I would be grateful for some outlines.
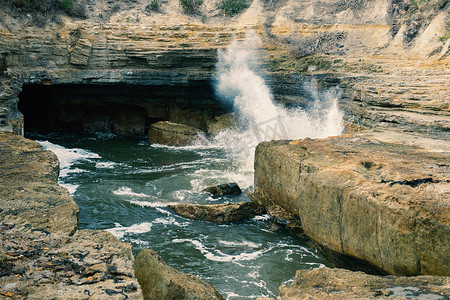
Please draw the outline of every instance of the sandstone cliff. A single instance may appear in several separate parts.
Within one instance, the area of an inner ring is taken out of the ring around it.
[[[242,38],[249,27],[261,37],[265,64],[273,93],[278,101],[303,106],[308,99],[302,80],[315,77],[320,88],[339,85],[343,91],[340,106],[344,111],[348,130],[373,130],[327,141],[265,144],[259,147],[256,165],[256,193],[267,203],[273,204],[276,191],[282,195],[280,205],[300,218],[307,234],[334,250],[366,260],[390,272],[400,274],[448,274],[448,170],[450,111],[449,4],[447,0],[418,1],[400,0],[293,1],[254,0],[245,12],[232,18],[225,17],[217,5],[218,1],[204,1],[197,15],[185,15],[177,0],[162,1],[159,13],[146,10],[147,1],[87,1],[85,18],[71,18],[61,15],[36,22],[36,14],[0,9],[0,130],[22,134],[24,124],[18,104],[24,103],[25,124],[33,121],[42,122],[49,118],[59,118],[56,124],[79,127],[101,116],[82,109],[93,107],[108,115],[100,129],[107,128],[124,135],[144,134],[147,124],[165,120],[202,127],[217,115],[218,106],[211,89],[217,50],[226,47],[235,38]],[[109,236],[93,237],[87,232],[69,236],[76,228],[76,208],[65,192],[49,181],[55,178],[55,171],[48,171],[46,177],[1,192],[6,204],[0,213],[5,220],[2,237],[9,236],[22,241],[39,240],[33,246],[44,260],[36,269],[34,282],[41,281],[41,272],[69,272],[67,278],[84,286],[116,275],[101,259],[92,263],[90,273],[75,274],[84,256],[66,249],[62,241],[67,241],[69,249],[73,241],[87,248],[86,240],[109,240]],[[54,204],[66,214],[64,232],[53,241],[53,230],[59,233],[57,224],[39,217],[38,211]],[[27,261],[22,248],[0,256],[18,275],[30,274],[20,269]],[[35,191],[40,202],[18,202],[31,207],[15,212],[10,205],[27,190]],[[138,294],[133,283],[114,290],[105,288],[102,295]],[[55,254],[75,256],[69,265],[58,266],[44,261]],[[13,289],[9,293],[28,294],[15,276],[7,276],[5,283]],[[60,287],[62,283],[54,279],[43,284],[43,289]],[[131,282],[129,260],[124,260],[124,277]],[[281,181],[275,178],[280,168],[292,176]],[[48,199],[45,189],[51,189],[60,195],[57,199]],[[17,139],[25,148],[36,149],[37,145]],[[39,231],[21,233],[25,224]],[[128,245],[115,259],[129,254]],[[20,158],[23,150],[7,150]],[[49,109],[62,103],[70,104],[58,110]],[[55,250],[47,255],[45,251],[52,248],[56,240]],[[401,185],[418,181],[418,186]],[[109,111],[104,107],[117,107]]]
[[[31,94],[53,95],[49,105],[54,107],[63,100],[74,105],[82,98],[86,99],[84,107],[123,106],[110,114],[112,126],[130,134],[144,133],[146,123],[167,120],[202,127],[217,114],[218,107],[211,88],[211,83],[218,49],[223,49],[235,38],[242,38],[249,27],[259,33],[265,53],[266,69],[270,72],[272,89],[278,100],[303,104],[305,93],[300,78],[311,76],[318,77],[320,86],[340,85],[344,90],[341,106],[346,112],[346,121],[370,127],[379,123],[395,126],[399,123],[410,124],[410,129],[423,131],[449,128],[449,40],[449,3],[443,0],[423,1],[362,0],[358,1],[285,1],[279,2],[255,0],[245,12],[232,18],[224,16],[216,1],[204,1],[197,15],[185,15],[178,0],[163,1],[159,13],[146,10],[147,1],[88,1],[86,19],[74,19],[61,15],[57,23],[48,20],[44,28],[34,26],[32,14],[12,15],[6,10],[0,12],[0,56],[4,62],[2,69],[13,70],[18,82],[11,86],[10,79],[3,82],[0,100],[2,123],[1,128],[19,133],[23,127],[17,105],[21,85],[25,83]],[[124,123],[117,115],[118,111],[136,117],[133,124]],[[126,86],[143,87],[131,102],[126,96],[130,91]],[[41,98],[30,99],[34,112],[44,105]],[[85,111],[74,117],[79,124],[87,123]],[[82,108],[70,106],[58,113],[65,114]],[[37,113],[27,112],[31,123]],[[107,85],[108,89],[98,88]]]

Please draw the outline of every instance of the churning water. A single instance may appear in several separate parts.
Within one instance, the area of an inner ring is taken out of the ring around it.
[[[338,107],[338,99],[340,95],[340,91],[337,87],[320,92],[315,81],[304,82],[304,88],[310,96],[310,102],[307,108],[287,109],[280,104],[276,104],[272,94],[262,76],[258,72],[260,67],[259,50],[260,41],[255,33],[250,33],[245,41],[236,41],[229,46],[226,51],[219,52],[219,56],[215,86],[218,98],[228,107],[232,107],[239,119],[239,129],[225,131],[215,138],[214,142],[223,147],[236,158],[241,161],[245,161],[247,169],[253,170],[254,150],[259,142],[267,140],[280,139],[322,138],[341,134],[343,128],[342,115]]]
[[[276,296],[279,285],[293,279],[296,270],[323,267],[327,262],[302,241],[282,232],[274,231],[268,222],[268,216],[260,216],[239,223],[218,225],[206,222],[194,221],[178,216],[166,206],[173,203],[188,203],[211,204],[227,202],[248,201],[245,195],[217,199],[202,191],[206,186],[234,181],[244,188],[252,187],[253,178],[252,170],[254,147],[262,140],[276,138],[322,137],[339,134],[342,130],[341,117],[337,105],[339,92],[336,88],[321,94],[315,87],[314,82],[310,83],[311,104],[308,109],[287,110],[274,103],[271,93],[262,77],[258,75],[258,61],[255,46],[256,40],[253,35],[245,41],[233,43],[226,51],[219,53],[219,59],[216,87],[218,97],[232,107],[239,116],[239,125],[237,129],[225,131],[205,145],[178,147],[150,145],[145,141],[120,138],[112,135],[99,134],[88,136],[54,134],[47,136],[35,136],[45,148],[55,152],[61,163],[60,183],[68,188],[80,208],[80,227],[103,229],[109,231],[123,241],[132,242],[135,253],[145,247],[153,249],[170,265],[184,272],[191,273],[212,284],[228,299],[244,299],[260,296]]]

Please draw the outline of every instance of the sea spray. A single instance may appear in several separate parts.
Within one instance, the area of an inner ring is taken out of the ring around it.
[[[261,66],[260,59],[260,42],[256,34],[251,32],[244,41],[234,41],[225,51],[219,51],[215,87],[216,94],[225,106],[232,108],[239,120],[238,129],[231,129],[223,132],[215,137],[214,142],[219,146],[224,147],[232,158],[242,162],[242,171],[250,172],[253,170],[254,150],[257,144],[263,141],[281,139],[321,138],[341,134],[343,129],[342,120],[342,115],[338,107],[338,100],[340,96],[340,91],[338,87],[322,91],[318,89],[315,79],[303,83],[303,87],[309,94],[310,102],[306,108],[287,108],[275,102],[272,94],[260,71]]]

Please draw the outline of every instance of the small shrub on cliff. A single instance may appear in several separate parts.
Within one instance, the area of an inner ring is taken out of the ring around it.
[[[306,36],[298,37],[294,39],[290,39],[289,43],[291,44],[290,49],[291,53],[297,58],[301,58],[312,55],[317,53],[332,54],[341,54],[342,50],[344,46],[343,43],[346,38],[346,34],[343,32],[331,32],[329,33],[315,33],[310,36]]]
[[[442,35],[444,36],[439,37],[439,39],[444,45],[445,43],[450,37],[450,22],[447,22],[446,25],[446,34]]]
[[[150,11],[156,12],[160,11],[160,2],[157,0],[152,0],[147,6],[146,4],[145,11],[148,12],[152,12]]]
[[[26,19],[30,18],[35,25],[44,27],[49,21],[59,22],[60,18],[60,15],[64,13],[70,16],[85,18],[87,15],[86,4],[86,0],[0,0],[0,6],[4,11],[12,16],[12,17]]]
[[[179,0],[180,2],[180,4],[186,14],[194,14],[198,12],[200,7],[203,3],[203,0]]]
[[[75,17],[85,18],[87,15],[86,7],[86,3],[85,0],[60,0],[61,2],[60,3],[63,10],[67,15]]]
[[[220,4],[219,5],[220,9],[223,11],[225,15],[231,17],[240,13],[244,10],[249,7],[250,4],[248,0],[221,0]]]

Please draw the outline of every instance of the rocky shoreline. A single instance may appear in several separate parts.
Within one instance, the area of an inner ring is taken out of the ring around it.
[[[256,151],[254,200],[263,204],[269,212],[291,218],[297,232],[302,231],[321,245],[339,253],[363,260],[395,275],[436,275],[411,277],[375,277],[357,272],[323,269],[298,272],[292,285],[280,287],[280,299],[381,299],[406,296],[400,288],[413,287],[411,292],[449,299],[450,208],[449,158],[450,100],[450,50],[448,1],[345,1],[254,1],[248,10],[234,18],[224,18],[217,10],[217,1],[205,1],[201,15],[185,16],[177,1],[165,1],[161,12],[145,12],[146,1],[135,0],[128,8],[113,12],[115,1],[89,1],[87,19],[61,18],[60,22],[50,22],[44,30],[33,25],[32,16],[24,14],[19,19],[0,10],[0,131],[16,133],[0,133],[0,298],[71,298],[140,299],[147,297],[134,275],[131,246],[102,231],[78,230],[77,218],[78,208],[65,189],[57,185],[58,165],[56,157],[36,143],[23,138],[24,119],[17,106],[22,102],[30,118],[49,125],[88,130],[94,127],[125,135],[144,135],[147,127],[159,121],[169,121],[202,128],[221,114],[210,85],[219,50],[224,49],[234,38],[243,39],[249,26],[260,36],[264,62],[275,99],[285,105],[304,106],[309,96],[304,82],[316,82],[319,90],[339,85],[341,94],[339,106],[343,110],[348,135],[321,140],[283,141],[262,143]],[[45,105],[35,96],[47,92],[55,98]],[[172,285],[175,296],[188,295],[185,289]],[[108,21],[99,15],[106,9],[109,15]],[[54,119],[39,118],[41,113]],[[152,252],[146,255],[158,261]],[[84,96],[86,103],[77,103]]]
[[[59,165],[56,155],[49,151],[43,151],[41,145],[36,142],[8,133],[0,133],[0,274],[0,298],[11,299],[43,299],[47,298],[58,299],[143,299],[141,288],[134,274],[131,244],[121,242],[108,232],[96,230],[78,230],[78,208],[66,189],[58,185]]]

